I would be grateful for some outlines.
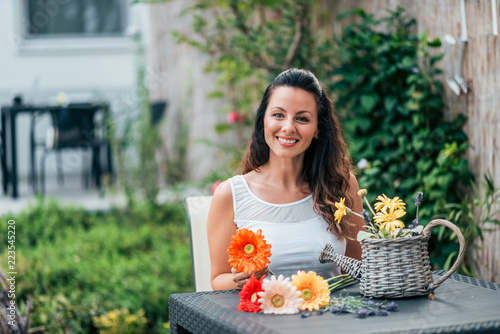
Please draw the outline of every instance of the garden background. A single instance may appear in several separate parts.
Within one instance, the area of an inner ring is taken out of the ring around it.
[[[500,43],[491,26],[492,9],[487,1],[465,2],[468,33],[461,73],[465,79],[467,92],[454,93],[445,82],[446,63],[456,59],[456,45],[451,54],[444,55],[443,37],[448,34],[456,38],[463,36],[460,4],[455,1],[291,1],[255,0],[136,1],[131,6],[145,7],[147,28],[136,34],[137,119],[121,112],[121,117],[107,120],[117,168],[117,180],[106,187],[106,193],[122,193],[126,203],[108,211],[90,212],[78,207],[68,207],[49,199],[40,198],[22,213],[1,218],[19,221],[16,233],[18,279],[16,299],[22,314],[26,314],[26,301],[32,300],[31,326],[35,331],[51,333],[143,332],[156,333],[168,332],[168,295],[193,290],[188,228],[182,200],[188,194],[210,194],[213,184],[232,175],[245,148],[257,102],[267,84],[279,72],[291,66],[311,69],[335,97],[336,110],[343,124],[360,186],[368,189],[371,199],[383,192],[390,196],[399,196],[410,204],[417,191],[423,191],[425,200],[420,215],[423,225],[435,217],[446,217],[459,226],[466,237],[470,252],[459,272],[500,283],[498,218],[500,171],[498,164],[500,121],[497,92],[500,87]],[[431,243],[431,261],[436,268],[449,268],[458,249],[454,235],[436,228]],[[150,123],[149,100],[168,100],[167,116],[159,126]],[[0,267],[5,268],[6,249],[0,248]],[[0,241],[6,245],[6,225],[2,224]],[[158,196],[165,189],[168,196]]]

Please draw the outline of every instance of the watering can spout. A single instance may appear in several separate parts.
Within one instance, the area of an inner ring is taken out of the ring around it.
[[[337,264],[341,269],[352,277],[358,280],[362,278],[362,262],[352,258],[337,254],[330,243],[326,244],[319,257],[319,263],[328,263],[333,262]]]

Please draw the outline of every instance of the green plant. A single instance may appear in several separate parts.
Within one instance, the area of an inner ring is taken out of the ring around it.
[[[456,224],[460,229],[465,237],[467,250],[461,268],[463,272],[470,276],[475,276],[475,261],[472,257],[472,252],[478,249],[477,241],[483,241],[483,233],[488,232],[497,231],[500,226],[500,195],[500,188],[495,187],[492,176],[489,172],[488,174],[484,175],[484,179],[479,181],[483,192],[481,192],[475,183],[471,183],[472,191],[472,196],[466,196],[458,203],[451,203],[446,206],[448,213],[448,219]],[[443,269],[449,269],[458,255],[458,251],[451,251],[448,256]],[[444,234],[444,230],[440,229],[438,233],[438,241],[448,243],[454,239],[454,235],[448,235]]]
[[[108,132],[108,139],[111,143],[116,161],[118,180],[114,190],[121,189],[126,197],[128,208],[143,200],[154,206],[157,205],[157,196],[159,192],[159,171],[156,152],[161,142],[158,127],[152,124],[152,115],[150,97],[146,75],[146,58],[140,35],[138,33],[135,38],[137,49],[137,83],[136,92],[137,96],[136,105],[138,112],[137,118],[134,120],[134,111],[125,107],[120,116],[121,125],[111,117],[105,119]],[[132,149],[136,155],[136,159],[129,158]],[[119,131],[119,125],[123,128]]]
[[[49,333],[96,333],[99,324],[94,319],[115,310],[133,315],[143,310],[147,321],[144,325],[144,332],[157,333],[165,331],[164,323],[168,321],[168,298],[171,293],[192,291],[192,272],[188,230],[183,202],[161,204],[154,207],[144,202],[139,202],[132,208],[125,210],[116,209],[108,212],[87,212],[81,208],[63,207],[52,200],[47,203],[38,202],[27,210],[9,218],[16,221],[17,278],[16,283],[16,301],[26,300],[29,296],[33,296],[33,311],[31,317],[33,326]],[[0,249],[0,267],[5,268],[7,256],[5,249]],[[2,238],[6,233],[5,223],[0,228],[0,242],[7,243]]]
[[[425,32],[419,35],[413,33],[414,20],[407,18],[399,7],[385,18],[377,19],[361,10],[350,11],[340,15],[339,20],[351,14],[358,16],[362,21],[345,27],[342,35],[336,37],[332,57],[338,61],[329,73],[333,77],[338,78],[329,86],[337,98],[336,105],[350,145],[350,152],[354,161],[365,161],[368,165],[360,167],[358,182],[362,188],[367,188],[373,194],[384,193],[391,197],[398,196],[406,203],[410,203],[418,190],[426,194],[424,206],[420,209],[420,216],[424,225],[435,216],[441,214],[447,203],[458,203],[464,194],[463,185],[467,185],[472,179],[464,153],[468,146],[467,137],[462,128],[466,118],[463,114],[455,115],[452,120],[447,120],[444,115],[445,105],[442,98],[443,89],[439,77],[441,72],[436,65],[443,55],[430,50],[442,45],[438,39],[429,41]],[[446,238],[446,244],[436,241],[434,230],[430,248],[432,262],[442,268],[450,251],[447,247],[458,248],[456,240]],[[410,207],[407,213],[414,216],[414,208]]]

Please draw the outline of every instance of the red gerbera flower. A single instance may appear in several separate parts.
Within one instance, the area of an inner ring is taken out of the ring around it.
[[[228,261],[232,268],[237,269],[235,270],[249,274],[255,271],[259,271],[265,268],[268,263],[270,263],[269,257],[271,256],[271,245],[266,243],[260,229],[255,233],[252,231],[245,228],[237,229],[237,234],[232,237],[232,241],[227,251],[229,256]]]
[[[255,279],[255,274],[252,274],[239,293],[240,303],[236,309],[240,311],[258,313],[260,310],[260,304],[259,299],[258,292],[263,291],[262,287],[262,283],[265,276],[262,276],[260,280]]]

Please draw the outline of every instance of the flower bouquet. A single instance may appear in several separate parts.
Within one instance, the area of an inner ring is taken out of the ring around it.
[[[270,270],[270,278],[263,276],[258,280],[252,272],[263,270],[270,263],[271,245],[266,242],[260,229],[256,232],[243,228],[238,230],[236,235],[232,236],[232,241],[227,251],[229,256],[228,260],[232,268],[251,275],[239,293],[240,303],[237,309],[241,311],[259,313],[257,312],[276,314],[292,314],[300,312],[301,310],[316,311],[330,304],[330,292],[354,280],[348,275],[339,275],[326,280],[313,271],[306,272],[300,270],[290,278],[286,278],[282,275],[277,276]]]
[[[334,262],[354,278],[360,280],[360,291],[363,295],[378,298],[382,297],[399,298],[426,295],[434,299],[433,291],[459,267],[465,252],[465,243],[462,233],[453,223],[442,219],[435,219],[428,223],[425,228],[419,224],[418,209],[421,205],[423,200],[423,192],[418,192],[415,198],[415,204],[417,208],[416,218],[406,227],[401,219],[406,215],[406,205],[399,197],[389,198],[384,194],[378,196],[373,209],[366,198],[367,191],[363,188],[358,193],[364,200],[372,214],[371,219],[365,209],[360,213],[354,212],[344,204],[345,198],[335,203],[336,211],[334,215],[339,225],[345,216],[352,214],[364,218],[366,230],[358,232],[357,238],[362,248],[362,262],[335,253],[332,246],[327,244],[320,255],[319,261],[323,263]],[[427,247],[432,228],[440,225],[451,228],[455,233],[460,243],[460,248],[456,262],[445,275],[433,282]]]
[[[357,240],[361,241],[367,238],[376,238],[380,239],[387,238],[400,238],[417,235],[421,233],[423,229],[418,216],[418,210],[422,203],[423,199],[423,192],[418,192],[415,197],[416,217],[406,229],[405,225],[400,219],[406,215],[406,205],[399,197],[389,198],[384,194],[377,197],[378,202],[374,206],[373,210],[366,197],[367,193],[367,189],[361,189],[357,194],[363,198],[367,205],[373,215],[373,219],[369,217],[368,213],[364,210],[359,214],[354,212],[344,205],[344,198],[334,204],[338,210],[334,213],[336,221],[340,224],[342,218],[347,215],[354,214],[364,219],[365,223],[366,231],[358,231]]]

